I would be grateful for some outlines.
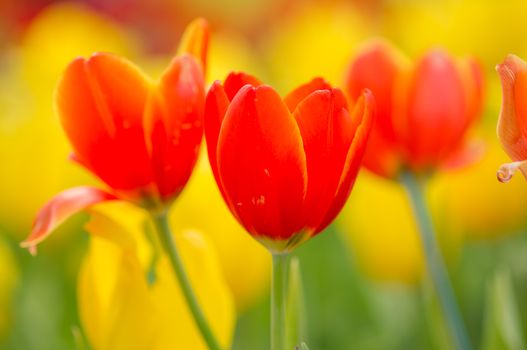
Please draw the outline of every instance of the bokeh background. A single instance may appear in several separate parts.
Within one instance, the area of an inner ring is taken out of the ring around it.
[[[370,39],[384,36],[414,60],[429,47],[442,46],[455,55],[476,55],[485,69],[485,103],[482,119],[472,136],[484,142],[486,151],[480,160],[466,167],[438,173],[431,182],[427,194],[458,299],[472,339],[478,349],[524,349],[527,332],[527,210],[527,183],[519,176],[507,185],[497,183],[495,173],[500,164],[507,162],[494,133],[502,95],[494,67],[510,52],[527,58],[527,3],[523,0],[333,0],[329,1],[285,0],[155,0],[151,1],[88,0],[82,1],[0,0],[0,349],[23,350],[99,349],[200,349],[176,287],[165,281],[162,260],[157,275],[149,270],[156,255],[142,237],[143,213],[118,206],[97,207],[90,215],[78,214],[42,245],[36,258],[17,246],[28,233],[35,213],[54,193],[74,185],[98,182],[68,159],[69,147],[52,108],[53,89],[65,65],[77,56],[105,50],[125,56],[156,77],[175,52],[183,28],[195,17],[204,17],[211,23],[212,35],[207,82],[223,79],[230,70],[247,71],[284,93],[315,76],[323,76],[336,86],[342,86],[346,69],[358,50]],[[450,349],[438,308],[426,276],[416,228],[404,191],[399,185],[362,171],[346,208],[330,228],[298,249],[304,293],[306,340],[311,349]],[[270,255],[243,232],[224,207],[204,156],[185,191],[173,207],[172,223],[183,244],[188,265],[200,295],[209,307],[215,328],[235,350],[268,350]],[[156,347],[146,345],[151,330],[166,329]],[[162,282],[152,285],[143,275]],[[113,239],[100,238],[111,231]]]

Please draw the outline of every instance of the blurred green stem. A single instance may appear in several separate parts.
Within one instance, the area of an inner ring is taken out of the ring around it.
[[[271,350],[286,350],[286,312],[285,308],[286,304],[287,279],[288,261],[288,254],[286,253],[272,254],[273,266],[272,270],[271,313]]]
[[[178,281],[187,304],[197,326],[205,342],[210,350],[221,350],[221,349],[199,305],[196,297],[194,293],[180,256],[176,247],[176,243],[173,237],[170,229],[167,210],[157,213],[152,213],[152,218],[162,245],[169,258],[177,281]]]
[[[417,177],[413,174],[409,172],[402,172],[401,181],[406,188],[409,197],[413,208],[414,214],[417,220],[422,243],[425,255],[427,269],[430,275],[439,299],[447,324],[458,350],[471,350],[472,348],[461,314],[457,305],[455,297],[441,253],[430,216],[427,209],[422,185]]]

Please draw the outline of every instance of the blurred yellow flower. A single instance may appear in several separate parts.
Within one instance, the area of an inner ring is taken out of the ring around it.
[[[520,55],[527,53],[527,44],[524,39],[524,30],[527,19],[527,3],[522,0],[499,1],[491,0],[442,0],[438,1],[395,1],[385,2],[384,14],[385,34],[400,45],[406,51],[417,55],[434,44],[445,46],[455,54],[461,55],[471,54],[481,58],[488,69],[493,69],[495,64],[501,61],[506,54],[513,52]]]
[[[412,284],[418,281],[424,271],[424,258],[416,221],[407,195],[404,188],[397,182],[384,179],[363,170],[359,176],[352,195],[337,221],[337,225],[353,255],[357,257],[358,262],[368,275],[375,280],[408,284]],[[452,260],[457,257],[463,240],[463,236],[450,219],[442,201],[442,189],[439,184],[439,179],[433,178],[427,186],[427,200],[446,260]]]
[[[0,339],[7,335],[7,333],[10,329],[11,323],[11,309],[13,293],[18,284],[19,278],[19,272],[17,263],[13,254],[9,247],[1,235],[0,236]]]
[[[427,196],[444,251],[448,259],[456,256],[462,244],[468,240],[496,238],[520,231],[526,225],[527,201],[527,190],[523,177],[514,178],[507,186],[496,180],[496,169],[509,159],[501,149],[494,135],[486,135],[486,150],[481,160],[459,169],[454,169],[439,173],[430,181]],[[362,171],[350,200],[337,222],[348,244],[369,276],[379,280],[412,283],[419,279],[423,269],[422,251],[415,221],[404,189],[397,183],[384,180],[369,173]]]
[[[343,80],[343,74],[358,43],[365,38],[370,28],[354,7],[324,3],[319,3],[306,8],[288,21],[284,21],[277,26],[264,46],[265,58],[270,72],[269,80],[272,85],[284,92],[290,91],[301,83],[309,81],[316,76],[322,76],[333,84],[338,86]]]
[[[130,56],[132,45],[125,34],[115,25],[81,5],[69,3],[61,3],[49,7],[33,20],[19,48],[13,49],[0,81],[0,164],[8,164],[0,175],[0,192],[2,196],[0,203],[0,225],[10,233],[19,236],[27,234],[35,212],[51,195],[75,183],[86,173],[77,166],[72,166],[67,160],[70,148],[53,113],[52,104],[52,94],[56,83],[66,64],[79,55],[88,55],[95,51],[110,51]]]
[[[209,54],[212,59],[209,62],[209,72],[206,80],[210,82],[217,80],[224,80],[227,75],[232,71],[238,71],[249,72],[255,76],[262,77],[263,75],[260,62],[258,60],[253,48],[249,44],[243,37],[231,33],[223,32],[216,32],[210,43]]]
[[[404,189],[397,182],[386,180],[366,172],[362,171],[359,176],[350,199],[337,220],[337,224],[353,254],[369,276],[377,280],[407,283],[413,283],[417,281],[425,267],[416,223],[412,215],[412,211]]]
[[[93,11],[79,3],[58,3],[48,7],[33,20],[24,37],[20,48],[22,77],[24,78],[32,92],[42,98],[42,106],[51,106],[52,96],[57,80],[69,62],[79,56],[89,56],[94,52],[109,52],[132,58],[135,50],[132,38],[115,23],[101,14]]]
[[[154,283],[149,285],[146,278],[155,253],[145,234],[146,214],[141,210],[124,203],[113,203],[100,206],[93,210],[93,216],[86,229],[92,234],[88,253],[81,267],[78,288],[80,315],[87,338],[95,350],[127,350],[206,349],[173,275],[168,259],[164,256],[157,256],[157,266]],[[191,282],[204,313],[222,346],[228,348],[231,342],[235,321],[235,311],[231,295],[223,278],[214,249],[206,237],[196,231],[179,232],[175,237]]]
[[[179,232],[189,228],[196,228],[208,236],[216,247],[224,274],[228,284],[233,292],[238,310],[242,311],[254,303],[268,290],[271,262],[270,256],[265,248],[251,238],[229,212],[221,196],[216,184],[205,153],[203,151],[187,187],[175,203],[171,213],[175,230]]]
[[[506,154],[501,149],[496,137],[493,133],[487,137],[487,151],[480,161],[458,170],[442,174],[437,182],[438,192],[441,197],[440,201],[444,207],[445,215],[460,235],[464,235],[468,239],[476,239],[495,238],[505,235],[518,232],[527,224],[527,190],[524,179],[519,176],[506,185],[496,180],[496,172],[500,165],[510,161]]]

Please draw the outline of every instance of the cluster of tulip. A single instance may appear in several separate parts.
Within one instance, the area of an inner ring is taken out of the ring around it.
[[[483,101],[483,73],[474,58],[455,59],[439,49],[429,51],[413,64],[387,42],[376,41],[363,48],[350,65],[343,90],[333,87],[324,79],[316,78],[294,90],[283,98],[274,89],[247,73],[230,73],[223,82],[217,81],[205,92],[205,78],[209,37],[208,24],[199,18],[186,29],[178,54],[157,81],[152,80],[130,62],[113,54],[97,53],[88,58],[78,58],[69,64],[57,86],[55,96],[56,110],[74,152],[72,158],[106,184],[106,189],[85,186],[69,189],[56,196],[38,214],[31,235],[21,244],[31,251],[65,220],[77,212],[106,201],[124,201],[146,210],[157,233],[156,242],[163,248],[196,326],[210,350],[228,347],[229,337],[218,336],[225,325],[210,325],[206,314],[211,312],[196,295],[177,246],[184,243],[172,235],[167,212],[187,183],[197,160],[203,133],[206,140],[210,166],[226,206],[247,232],[269,250],[273,257],[271,346],[275,350],[285,349],[285,290],[287,286],[288,256],[295,247],[321,232],[335,219],[348,199],[361,165],[376,175],[399,182],[406,188],[418,221],[428,270],[437,292],[457,348],[470,349],[471,345],[460,316],[421,191],[429,177],[439,169],[463,165],[476,159],[479,153],[467,139],[468,132],[480,115]],[[499,168],[498,178],[506,182],[518,168],[527,176],[527,151],[524,110],[521,99],[527,77],[527,65],[516,57],[509,57],[498,69],[503,84],[504,100],[498,131],[506,151],[515,162]]]

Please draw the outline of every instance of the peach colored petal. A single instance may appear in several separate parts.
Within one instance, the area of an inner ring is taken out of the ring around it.
[[[100,189],[84,186],[82,187],[77,187],[66,190],[60,193],[53,198],[41,209],[36,218],[31,232],[27,239],[20,243],[21,247],[29,249],[32,254],[36,254],[36,245],[45,239],[61,224],[67,219],[78,212],[100,202],[118,199],[113,195]]]

